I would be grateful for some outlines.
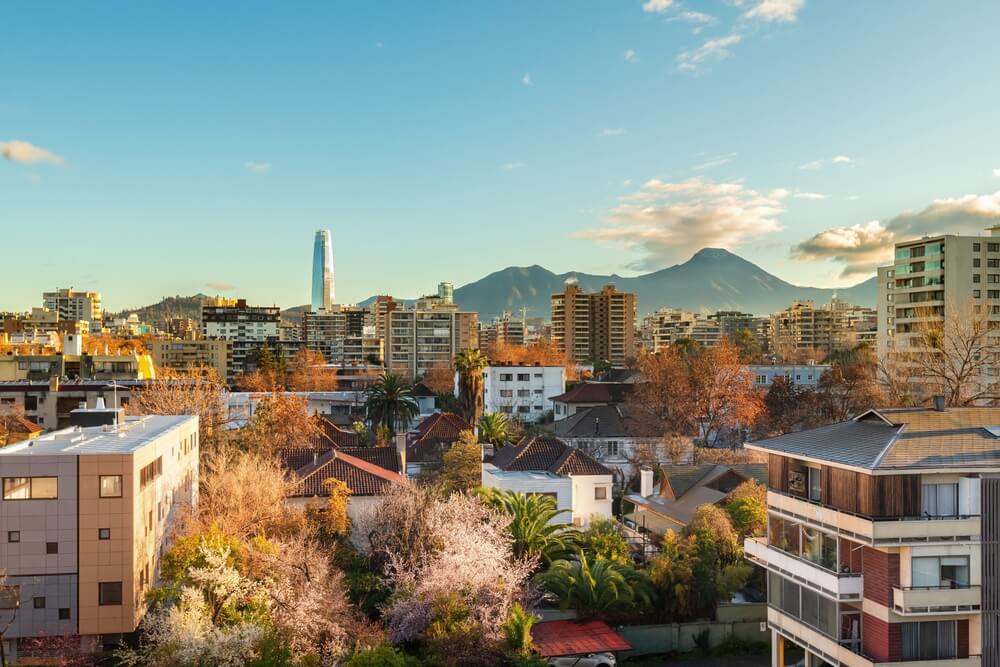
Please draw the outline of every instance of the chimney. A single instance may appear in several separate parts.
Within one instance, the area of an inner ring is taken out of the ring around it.
[[[600,435],[600,421],[599,417],[595,417],[594,426],[594,431],[595,435]]]
[[[400,474],[406,477],[407,464],[406,457],[406,433],[397,433],[395,436],[395,441],[396,449],[400,465]]]
[[[313,455],[313,465],[317,465],[319,456],[318,450],[314,450]]]
[[[652,470],[646,469],[642,469],[640,472],[640,495],[645,498],[652,496],[653,480],[654,474]]]
[[[933,395],[933,409],[936,411],[945,411],[946,408],[945,403],[945,397],[942,395]]]

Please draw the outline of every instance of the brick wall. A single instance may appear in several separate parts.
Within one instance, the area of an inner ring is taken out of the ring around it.
[[[892,588],[899,585],[899,555],[889,553],[868,547],[864,547],[862,556],[863,590],[864,597],[888,607],[892,607]]]
[[[902,634],[900,624],[891,624],[868,614],[862,614],[862,644],[864,653],[876,662],[900,661],[902,657]]]

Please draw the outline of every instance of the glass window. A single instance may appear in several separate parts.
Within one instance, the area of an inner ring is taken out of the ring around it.
[[[818,502],[821,500],[821,470],[816,468],[809,468],[808,472],[809,482],[809,499]]]
[[[58,620],[69,620],[71,617],[71,608],[59,608],[58,613]]]
[[[31,499],[53,499],[57,498],[57,477],[33,477],[31,480]]]
[[[945,484],[922,484],[922,513],[926,516],[957,516],[958,508],[958,483],[947,483]]]
[[[46,597],[33,597],[33,608],[38,609],[44,609],[46,606]]]
[[[46,542],[46,554],[58,554],[58,542]]]
[[[99,605],[104,606],[117,606],[122,604],[122,582],[99,582]]]
[[[595,500],[607,500],[607,487],[600,486],[602,487],[595,487]]]
[[[914,557],[911,562],[912,580],[912,586],[916,588],[925,587],[961,588],[969,586],[969,559],[965,556],[942,556],[940,557]]]
[[[20,531],[8,531],[8,543],[20,543]]]
[[[109,540],[111,535],[110,528],[99,528],[99,540]]]
[[[57,498],[57,477],[14,477],[12,478],[4,478],[4,500],[51,499]]]
[[[102,475],[100,478],[100,498],[118,498],[122,497],[122,475]]]
[[[902,624],[903,660],[940,659],[954,658],[957,654],[957,629],[955,621],[928,621],[926,622],[911,622]]]

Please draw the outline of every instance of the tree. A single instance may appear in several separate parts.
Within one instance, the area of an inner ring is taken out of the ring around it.
[[[817,395],[822,417],[825,422],[837,422],[844,421],[870,408],[879,406],[882,401],[878,380],[877,363],[873,352],[866,346],[859,346],[849,353],[833,360],[830,370],[823,373],[818,384]]]
[[[775,376],[764,398],[764,408],[755,427],[755,432],[758,437],[771,437],[811,427],[823,422],[822,410],[817,393],[812,388],[796,385],[784,376]]]
[[[511,609],[509,615],[501,626],[508,655],[519,657],[526,657],[532,655],[532,638],[531,629],[540,618],[526,611],[519,603],[515,603]]]
[[[399,376],[391,374],[383,374],[372,385],[368,390],[365,404],[369,422],[372,427],[385,426],[393,436],[400,429],[406,429],[410,421],[419,414],[419,408],[412,392],[412,386]]]
[[[220,440],[226,419],[225,405],[227,392],[225,383],[211,366],[193,366],[169,379],[158,379],[145,382],[140,389],[133,390],[127,410],[132,414],[143,415],[197,415],[199,419],[199,440],[202,455]]]
[[[503,491],[493,488],[480,488],[479,495],[487,505],[500,511],[509,518],[510,522],[507,526],[507,531],[513,542],[512,546],[515,557],[535,559],[547,565],[556,560],[567,558],[576,545],[579,534],[570,524],[558,522],[559,516],[570,511],[557,509],[555,499],[550,496],[523,493],[509,490]]]
[[[566,373],[566,380],[570,381],[580,379],[576,364],[570,360],[567,354],[550,341],[540,340],[525,346],[512,345],[508,343],[498,343],[493,345],[487,354],[492,364],[556,366],[563,366]]]
[[[288,376],[287,383],[288,388],[293,391],[337,391],[338,383],[336,368],[326,367],[326,360],[322,352],[305,347],[301,347],[297,352],[292,364],[291,371]]]
[[[245,450],[265,453],[270,453],[289,448],[314,447],[322,432],[316,417],[308,412],[308,400],[300,395],[282,392],[272,392],[264,396],[256,403],[251,417],[246,425],[237,434]]]
[[[454,377],[455,373],[453,367],[448,364],[437,364],[428,369],[421,381],[426,386],[436,395],[453,395],[454,391],[455,378]]]
[[[375,647],[366,647],[356,652],[344,663],[344,667],[418,667],[422,664],[420,660],[412,656],[407,655],[388,645],[382,645]]]
[[[459,438],[450,449],[443,454],[443,463],[440,478],[443,492],[448,494],[452,493],[469,491],[481,483],[482,473],[482,448],[473,432],[466,430],[459,433]]]
[[[479,442],[492,444],[495,450],[502,447],[512,439],[512,427],[508,418],[503,412],[491,412],[485,413],[480,417],[478,424]]]
[[[755,387],[753,373],[741,360],[737,349],[724,340],[717,345],[705,350],[693,357],[690,363],[690,385],[696,417],[701,421],[701,435],[706,443],[716,443],[727,430],[751,426],[756,420],[762,409],[761,397]]]
[[[745,363],[749,364],[760,363],[763,357],[763,350],[759,338],[749,329],[744,328],[734,332],[730,342],[735,346],[739,353],[740,359]]]
[[[625,536],[617,521],[611,519],[595,518],[581,537],[581,544],[584,552],[592,556],[623,564],[630,564],[630,549],[628,541]]]
[[[458,393],[463,415],[467,422],[473,424],[477,423],[483,410],[483,371],[489,363],[486,357],[478,350],[470,348],[455,356],[455,369],[458,374]]]
[[[710,537],[717,550],[718,555],[724,563],[734,562],[742,556],[742,547],[738,535],[728,514],[724,509],[712,504],[703,504],[697,508],[693,517],[686,527],[686,531],[690,534],[707,533]]]
[[[750,478],[738,486],[729,496],[724,508],[729,515],[733,525],[741,539],[753,535],[762,535],[766,532],[767,516],[767,502],[766,498],[767,490],[766,486]]]
[[[638,371],[645,378],[645,382],[635,384],[626,401],[630,414],[643,431],[691,435],[696,434],[692,417],[695,407],[689,385],[689,367],[678,351],[677,346],[671,346],[655,354],[641,354],[637,361]]]
[[[581,552],[576,561],[560,560],[553,562],[549,569],[536,576],[535,581],[545,590],[559,600],[561,609],[576,609],[582,616],[598,616],[617,611],[629,610],[652,604],[654,593],[646,576],[632,567],[599,557],[591,557]]]
[[[324,481],[326,496],[322,499],[317,498],[310,501],[306,507],[306,518],[315,528],[317,534],[324,543],[331,543],[350,534],[350,523],[347,510],[351,491],[346,483],[333,477]]]

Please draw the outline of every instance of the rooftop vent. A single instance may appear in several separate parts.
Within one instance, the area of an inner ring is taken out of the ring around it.
[[[945,411],[945,397],[942,395],[934,395],[933,398],[933,409],[936,411]]]

